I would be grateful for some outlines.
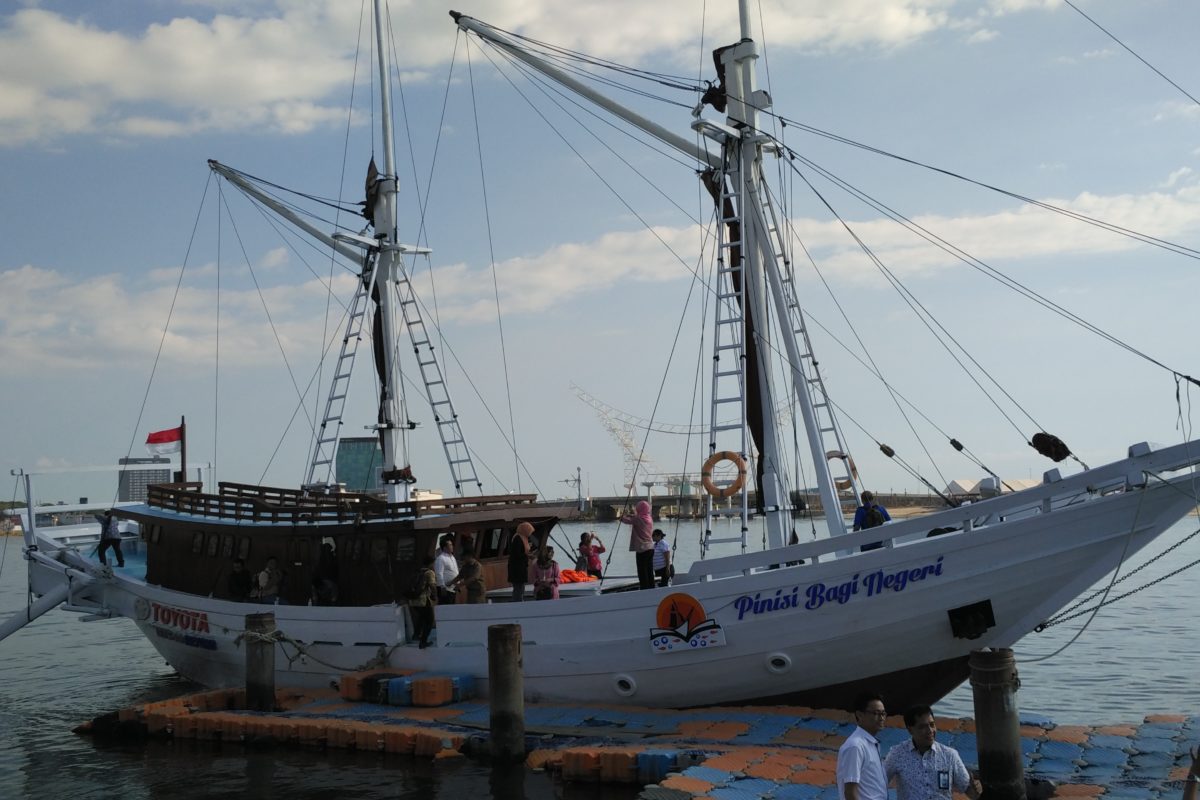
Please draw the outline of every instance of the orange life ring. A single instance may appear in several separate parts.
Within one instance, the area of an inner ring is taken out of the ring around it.
[[[836,488],[841,491],[849,490],[853,485],[854,481],[858,479],[858,475],[855,463],[852,457],[841,451],[827,451],[826,456],[828,461],[837,458],[844,459],[848,464],[850,475],[853,477],[849,480],[839,480],[835,481]]]
[[[704,463],[701,470],[702,486],[713,498],[724,499],[736,494],[744,487],[746,476],[746,465],[744,460],[738,453],[731,451],[720,451],[712,454]],[[713,467],[723,461],[731,461],[738,469],[737,476],[731,484],[723,488],[716,486],[712,480]]]

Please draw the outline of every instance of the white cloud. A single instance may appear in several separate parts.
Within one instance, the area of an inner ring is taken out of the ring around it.
[[[76,282],[55,270],[27,265],[0,273],[0,295],[7,299],[0,309],[0,362],[7,366],[28,365],[54,369],[93,369],[125,359],[151,357],[162,339],[165,361],[179,363],[211,363],[213,356],[214,315],[212,290],[184,286],[174,299],[175,286],[132,281],[110,274]],[[323,314],[325,290],[316,280],[297,285],[263,288],[263,301],[255,289],[221,291],[221,361],[234,365],[277,363],[279,346],[261,307],[265,299],[288,356],[316,354],[320,333],[310,323]],[[339,275],[334,288],[344,297],[353,291],[352,279]],[[174,300],[170,327],[165,339],[161,333]]]
[[[213,130],[250,130],[301,134],[321,125],[345,125],[347,86],[355,70],[355,41],[359,31],[359,4],[328,0],[265,0],[252,4],[218,1],[186,6],[208,12],[207,18],[179,17],[132,32],[104,30],[86,20],[31,6],[0,18],[0,143],[12,147],[85,132],[130,137],[168,137]],[[476,11],[479,18],[504,29],[517,30],[563,46],[626,62],[639,62],[656,53],[692,67],[702,25],[692,0],[563,4],[546,0],[485,0]],[[955,23],[952,0],[844,0],[834,5],[822,0],[765,0],[762,10],[768,46],[814,50],[903,46]],[[449,55],[455,30],[442,5],[412,0],[392,4],[392,19],[403,21],[404,45],[398,49],[407,80],[422,80]],[[734,9],[723,7],[703,23],[712,44],[713,30],[736,31]]]
[[[1060,0],[988,0],[987,6],[990,12],[997,16],[1033,10],[1054,10],[1062,5]]]
[[[1177,119],[1192,119],[1200,117],[1200,106],[1189,101],[1171,101],[1164,103],[1159,111],[1154,115],[1153,120],[1156,122],[1162,122]]]
[[[1193,174],[1193,170],[1185,166],[1173,171],[1168,177],[1160,186],[1160,188],[1172,188],[1185,178]]]
[[[967,44],[979,44],[994,40],[1000,35],[997,31],[990,29],[981,29],[972,33],[967,39]]]
[[[27,365],[89,369],[97,365],[151,355],[157,347],[178,276],[177,268],[153,270],[150,281],[136,281],[109,274],[74,283],[55,270],[26,265],[0,274],[0,362],[11,368]],[[696,227],[610,233],[590,242],[562,244],[540,254],[499,262],[497,272],[501,307],[506,315],[561,311],[611,288],[689,279],[688,269],[662,247],[664,241],[682,255],[694,251],[701,236]],[[916,223],[989,263],[1012,262],[1023,258],[1120,252],[1139,246],[1135,242],[1032,206],[1011,211],[953,217],[930,215],[915,218]],[[264,287],[262,300],[254,287],[230,288],[222,277],[222,361],[233,364],[278,364],[278,348],[262,308],[264,300],[289,354],[315,358],[326,295],[323,285],[313,278],[297,285]],[[1101,196],[1085,193],[1069,200],[1051,198],[1048,202],[1154,236],[1176,240],[1196,232],[1200,218],[1200,186],[1184,181],[1191,171],[1184,168],[1168,180],[1177,190],[1136,195]],[[214,326],[211,285],[195,278],[212,276],[215,264],[190,268],[164,346],[167,360],[211,362]],[[849,223],[889,268],[904,278],[930,277],[961,262],[886,220],[872,219]],[[492,324],[496,318],[491,269],[459,263],[435,269],[440,319],[445,323],[464,325]],[[879,284],[875,270],[836,222],[797,220],[797,230],[827,276],[846,284]],[[287,253],[273,249],[258,259],[258,265],[271,270],[286,262]],[[353,279],[343,273],[335,278],[335,292],[344,299],[353,292]],[[415,282],[419,293],[426,291],[420,279]]]
[[[259,264],[259,268],[269,270],[273,270],[285,266],[289,263],[289,251],[284,247],[276,247],[264,254],[260,260]]]

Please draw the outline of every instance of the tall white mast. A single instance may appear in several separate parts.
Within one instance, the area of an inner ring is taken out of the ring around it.
[[[758,488],[767,516],[769,546],[777,547],[787,543],[791,525],[789,500],[784,493],[782,445],[776,419],[771,362],[773,353],[783,352],[801,409],[830,535],[846,531],[839,500],[829,469],[800,349],[789,325],[789,307],[764,211],[765,192],[762,186],[762,157],[764,145],[774,141],[759,128],[759,111],[771,105],[767,93],[757,90],[755,68],[757,49],[751,35],[749,7],[746,0],[739,0],[740,42],[722,52],[727,98],[727,123],[723,125],[699,117],[691,126],[701,135],[721,144],[729,157],[728,173],[736,189],[737,215],[742,220],[742,263],[746,311],[754,321],[758,356],[758,396],[763,422],[761,450],[762,479]],[[540,72],[706,166],[720,169],[723,158],[673,133],[591,89],[485,24],[452,10],[451,15],[459,27],[479,35]],[[772,318],[781,328],[777,339],[767,323]]]
[[[769,324],[767,273],[774,268],[773,249],[763,239],[763,231],[758,223],[759,203],[754,199],[762,196],[761,173],[762,138],[759,134],[759,98],[755,98],[757,48],[752,38],[745,0],[740,1],[741,42],[722,53],[727,94],[727,123],[742,134],[734,144],[738,155],[729,174],[738,191],[741,219],[743,295],[747,311],[755,327],[745,334],[756,338],[758,397],[762,421],[761,462],[760,503],[766,510],[768,547],[778,547],[786,544],[790,522],[781,477],[783,466],[774,409],[775,392],[771,366],[775,343]]]
[[[401,422],[400,383],[401,379],[395,346],[396,342],[396,310],[393,303],[396,279],[403,266],[398,248],[385,246],[380,249],[375,268],[379,271],[376,278],[380,299],[380,318],[382,329],[382,345],[387,385],[381,401],[379,427],[382,434],[384,475],[393,474],[406,465],[407,446],[406,437],[407,425]],[[385,245],[397,245],[397,185],[391,111],[390,81],[381,0],[374,0],[374,10],[382,121],[383,171],[379,178],[377,199],[373,214],[376,237]],[[393,479],[385,482],[389,502],[407,502],[409,483]]]
[[[743,187],[741,211],[746,301],[755,321],[758,344],[760,386],[759,398],[763,421],[762,442],[762,480],[759,488],[767,516],[768,540],[773,547],[785,545],[790,528],[789,501],[784,495],[782,448],[775,414],[774,390],[770,362],[776,349],[767,316],[768,296],[774,301],[774,322],[780,326],[778,340],[789,367],[804,425],[830,536],[846,532],[839,499],[830,472],[799,345],[789,325],[789,313],[779,264],[764,213],[762,174],[763,143],[772,139],[760,129],[760,110],[770,106],[768,94],[757,90],[755,68],[757,52],[751,33],[747,0],[738,0],[742,41],[722,54],[726,69],[727,111],[729,124],[742,132],[738,168]]]

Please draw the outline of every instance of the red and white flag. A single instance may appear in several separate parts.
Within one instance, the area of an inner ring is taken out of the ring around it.
[[[150,433],[147,438],[146,445],[148,452],[154,455],[164,455],[179,452],[181,449],[183,430],[182,426],[174,428]]]

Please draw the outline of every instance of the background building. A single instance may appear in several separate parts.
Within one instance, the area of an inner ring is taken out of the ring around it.
[[[382,476],[383,455],[377,435],[363,437],[342,437],[339,442],[335,463],[335,480],[344,486],[346,490],[358,492],[372,492],[381,491],[383,487]]]
[[[146,500],[148,495],[147,488],[150,484],[171,482],[172,476],[170,459],[163,456],[146,457],[119,458],[119,466],[158,464],[164,465],[161,469],[144,469],[124,470],[119,471],[118,500],[138,502]]]

